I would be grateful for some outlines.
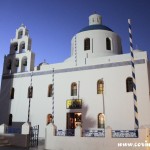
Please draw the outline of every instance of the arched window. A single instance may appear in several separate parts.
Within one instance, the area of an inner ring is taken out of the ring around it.
[[[97,94],[103,94],[104,90],[104,84],[103,80],[98,80],[97,83]]]
[[[53,114],[48,114],[47,117],[47,124],[46,122],[47,125],[51,123],[53,118],[52,115]]]
[[[90,50],[90,38],[86,38],[84,41],[84,50]]]
[[[15,89],[12,87],[10,91],[10,99],[14,99],[14,95]]]
[[[24,53],[25,51],[25,43],[23,41],[20,45],[20,53]]]
[[[10,58],[7,62],[7,69],[10,70],[11,70],[11,68],[12,62]]]
[[[23,31],[21,29],[18,33],[18,39],[21,39],[23,35]]]
[[[18,53],[18,44],[19,43],[15,42],[11,44],[10,47],[10,54],[13,54]]]
[[[23,57],[22,61],[21,70],[22,72],[27,71],[27,57]]]
[[[13,46],[14,51],[17,51],[18,49],[18,43],[15,43]]]
[[[103,113],[99,113],[98,116],[98,128],[105,128],[105,117]]]
[[[106,38],[106,48],[107,50],[111,50],[112,49],[111,46],[111,42],[110,38]]]
[[[130,77],[129,76],[126,80],[126,91],[129,92],[133,92],[133,79]]]
[[[27,59],[26,56],[23,60],[23,66],[27,66]]]
[[[77,96],[77,83],[73,82],[71,85],[71,96]]]
[[[52,91],[53,85],[51,83],[48,87],[48,97],[52,97],[52,93],[53,95]]]
[[[16,59],[15,62],[15,67],[19,67],[19,59]]]
[[[32,98],[33,96],[33,86],[29,86],[28,89],[28,98]]]

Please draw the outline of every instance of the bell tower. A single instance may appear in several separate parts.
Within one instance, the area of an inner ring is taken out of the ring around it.
[[[31,50],[31,45],[32,41],[30,37],[29,36],[28,29],[23,24],[17,29],[16,30],[16,34],[15,38],[11,39],[10,44],[10,51],[8,55],[4,57],[4,63],[3,74],[9,74],[25,72],[32,71],[34,70],[34,63],[35,55]]]

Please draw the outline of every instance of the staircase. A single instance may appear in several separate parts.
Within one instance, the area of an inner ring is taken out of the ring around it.
[[[5,146],[10,146],[11,145],[8,140],[4,135],[0,135],[0,147]]]

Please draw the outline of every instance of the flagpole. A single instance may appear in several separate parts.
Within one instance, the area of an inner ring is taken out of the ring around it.
[[[31,90],[34,90],[30,88],[32,88],[32,79],[33,73],[31,71],[31,80],[30,85],[28,93],[29,92],[28,94],[30,94],[28,95],[29,99],[28,112],[28,117],[27,121],[29,124],[30,118],[30,110],[31,100],[31,96],[30,95],[31,95],[33,91]]]
[[[129,31],[129,36],[130,46],[131,60],[132,73],[133,83],[133,91],[134,105],[134,118],[135,116],[134,128],[137,129],[139,128],[138,113],[137,97],[136,92],[136,83],[135,68],[134,56],[133,47],[132,36],[131,23],[131,19],[128,19]]]
[[[54,123],[54,69],[53,67],[52,74],[52,115],[53,119],[52,117],[52,123]]]

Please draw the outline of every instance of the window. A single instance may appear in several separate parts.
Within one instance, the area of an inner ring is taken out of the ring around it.
[[[24,58],[23,61],[23,66],[27,66],[27,58]]]
[[[7,69],[10,70],[11,69],[11,65],[12,63],[10,59],[9,59],[7,63]]]
[[[15,62],[15,67],[19,67],[19,59],[16,59]]]
[[[28,89],[28,98],[32,98],[33,96],[33,86],[30,86]]]
[[[47,124],[46,122],[47,125],[51,123],[53,118],[52,115],[53,114],[48,114],[47,117]]]
[[[21,39],[23,35],[23,31],[22,30],[18,32],[18,39]]]
[[[53,85],[51,83],[48,87],[48,97],[52,97],[52,93],[53,95],[52,90]]]
[[[77,96],[77,82],[76,84],[75,82],[71,84],[71,96]]]
[[[90,38],[86,38],[84,41],[84,50],[90,50]]]
[[[18,44],[16,42],[14,45],[14,50],[17,51],[18,49]]]
[[[14,93],[15,91],[13,87],[12,86],[10,93],[10,99],[14,99]]]
[[[107,50],[111,50],[111,40],[108,38],[106,38],[106,48]]]
[[[25,49],[25,43],[22,44],[22,49]]]
[[[27,68],[28,62],[27,61],[27,57],[26,56],[22,58],[21,65],[21,72],[25,72],[28,71]]]
[[[97,83],[97,94],[103,94],[104,90],[104,84],[103,80],[98,80]]]
[[[20,45],[20,52],[23,53],[25,52],[25,43],[23,41]]]
[[[133,79],[130,77],[129,76],[126,80],[126,91],[129,92],[133,92]]]
[[[98,116],[98,128],[105,128],[105,117],[103,113],[99,113]]]

